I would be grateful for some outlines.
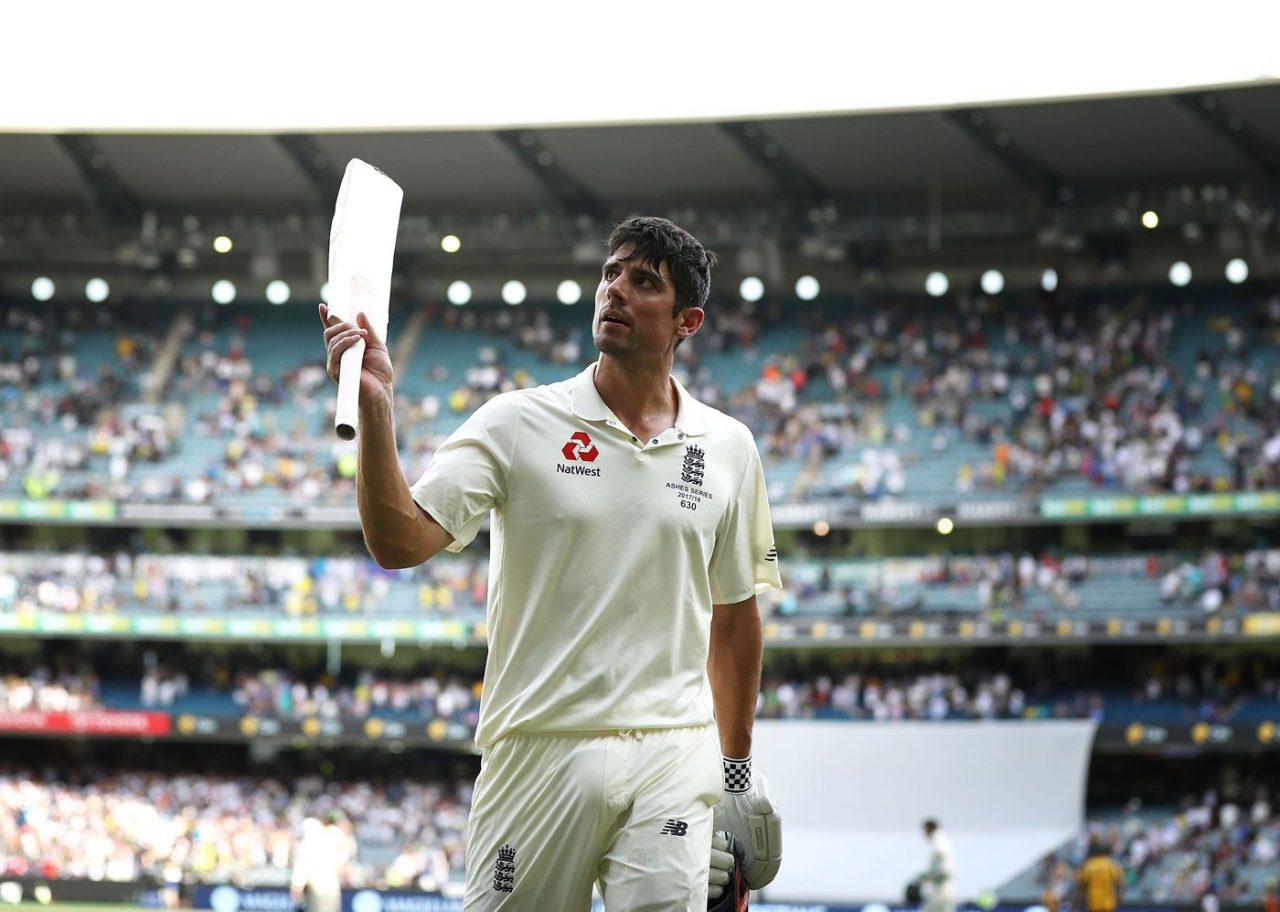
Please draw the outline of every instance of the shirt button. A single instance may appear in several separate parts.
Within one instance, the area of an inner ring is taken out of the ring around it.
[[[658,438],[655,437],[650,441],[651,445],[655,445],[659,442]]]
[[[650,459],[649,455],[642,452],[637,452],[635,455],[636,461],[642,463],[647,463]]]
[[[677,439],[681,440],[685,439],[685,433],[681,432],[677,434]]]

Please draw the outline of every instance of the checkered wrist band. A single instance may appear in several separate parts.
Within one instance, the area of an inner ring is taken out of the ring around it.
[[[752,770],[751,757],[740,759],[723,758],[724,790],[731,793],[739,793],[748,791],[752,784]]]

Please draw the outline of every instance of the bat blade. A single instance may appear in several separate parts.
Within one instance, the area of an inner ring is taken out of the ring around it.
[[[374,332],[383,342],[387,341],[391,276],[403,191],[396,183],[380,171],[362,160],[353,158],[347,166],[337,199],[330,235],[328,312],[330,322],[354,322],[358,313],[365,313]],[[341,439],[352,440],[358,432],[358,402],[360,371],[365,344],[361,343],[351,348],[341,361],[334,429]]]

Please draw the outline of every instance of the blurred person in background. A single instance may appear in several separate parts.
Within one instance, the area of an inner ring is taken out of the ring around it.
[[[340,825],[340,812],[330,810],[323,821],[310,816],[303,821],[302,836],[295,850],[290,885],[290,893],[297,908],[312,912],[341,912],[341,892],[344,868],[354,857],[352,840]]]
[[[954,890],[955,864],[954,851],[949,839],[942,831],[939,821],[931,818],[924,821],[923,826],[924,837],[929,846],[929,866],[916,878],[923,900],[922,912],[954,912],[956,905]]]
[[[1125,878],[1123,869],[1111,856],[1105,845],[1100,840],[1092,840],[1088,848],[1088,855],[1077,876],[1077,882],[1081,896],[1081,905],[1085,912],[1116,912],[1121,897]]]

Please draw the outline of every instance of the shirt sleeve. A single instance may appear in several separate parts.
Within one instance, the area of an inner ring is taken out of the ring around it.
[[[709,567],[712,598],[713,604],[731,604],[740,602],[759,592],[782,588],[765,481],[760,460],[753,441],[748,437],[749,458],[735,498],[721,523]]]
[[[425,472],[411,488],[413,499],[455,539],[446,549],[458,553],[474,539],[484,519],[490,511],[504,502],[521,417],[521,398],[516,394],[509,393],[498,396],[481,406],[436,450]]]

